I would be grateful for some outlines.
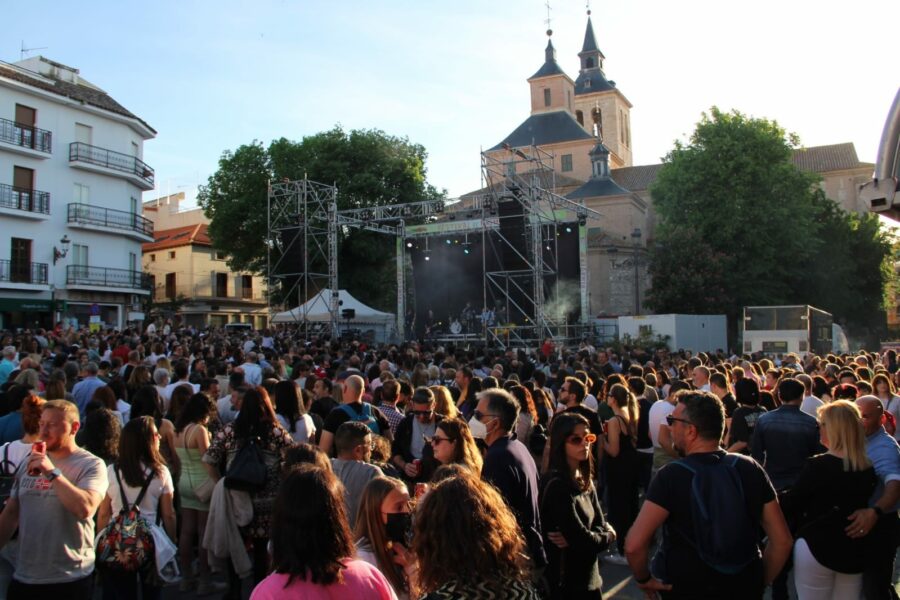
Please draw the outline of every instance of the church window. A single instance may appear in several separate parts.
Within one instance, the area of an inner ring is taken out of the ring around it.
[[[585,89],[589,89],[591,86],[591,81],[589,78],[584,80],[584,87]]]
[[[550,89],[545,89],[543,90],[544,96],[544,106],[548,108],[551,104],[551,93]]]
[[[561,156],[561,168],[562,172],[570,172],[573,170],[572,155],[570,154],[566,154]]]
[[[584,116],[582,111],[578,109],[575,113],[576,119],[580,125],[584,126]]]
[[[592,111],[592,119],[594,127],[594,134],[600,137],[604,136],[603,135],[602,118],[602,111],[598,108],[594,108]]]

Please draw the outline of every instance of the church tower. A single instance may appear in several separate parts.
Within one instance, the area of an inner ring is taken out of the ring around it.
[[[545,61],[538,71],[528,79],[531,90],[531,114],[561,110],[573,111],[574,83],[558,64],[556,58],[556,51],[552,43],[552,39],[548,39],[548,43],[545,52]],[[552,33],[548,29],[548,36]]]
[[[575,97],[572,108],[575,118],[587,132],[602,138],[610,153],[609,163],[612,168],[618,168],[632,166],[630,111],[632,105],[616,86],[614,81],[608,80],[603,69],[605,57],[599,48],[595,36],[589,10],[587,24],[582,50],[579,52],[580,70],[574,86]]]

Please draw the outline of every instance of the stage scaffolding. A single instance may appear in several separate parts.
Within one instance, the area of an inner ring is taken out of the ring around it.
[[[547,336],[559,340],[580,337],[588,322],[587,221],[600,219],[600,213],[555,193],[553,155],[534,146],[481,155],[482,175],[487,191],[458,203],[441,199],[366,208],[337,209],[338,188],[305,179],[269,185],[268,203],[267,273],[270,289],[278,282],[285,288],[282,297],[288,308],[294,297],[300,306],[325,288],[333,290],[329,305],[331,323],[314,333],[336,333],[338,321],[338,232],[356,228],[378,232],[395,237],[397,272],[397,334],[405,340],[406,288],[406,240],[457,234],[482,235],[484,306],[502,306],[508,316],[513,308],[525,317],[525,323],[503,323],[486,330],[485,339],[501,346],[534,345]],[[557,226],[577,222],[579,239],[579,323],[567,323],[561,313],[547,310],[547,303],[559,307]],[[510,202],[519,204],[525,228],[525,245],[501,233],[500,204]],[[519,258],[519,269],[504,268],[503,252],[512,252]],[[297,313],[295,319],[309,335],[312,327],[305,314]],[[302,262],[290,264],[295,243],[304,249]],[[275,311],[274,301],[270,300],[270,313]]]

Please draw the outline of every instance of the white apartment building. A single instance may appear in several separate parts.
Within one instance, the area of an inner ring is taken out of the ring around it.
[[[147,277],[141,272],[141,244],[153,240],[153,224],[141,215],[141,192],[154,188],[154,170],[142,161],[144,141],[155,137],[156,131],[97,86],[82,78],[78,70],[39,56],[11,64],[0,62],[0,328],[49,327],[59,320],[74,324],[121,328],[128,322],[142,320],[141,301],[150,294]]]

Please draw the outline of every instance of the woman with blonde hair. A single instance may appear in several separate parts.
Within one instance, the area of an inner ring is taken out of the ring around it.
[[[450,392],[446,386],[440,385],[434,385],[429,387],[434,395],[435,401],[435,412],[442,415],[447,418],[455,418],[459,416],[459,411],[453,400]]]
[[[639,407],[635,397],[628,388],[620,384],[614,384],[609,390],[606,400],[613,413],[613,417],[606,422],[604,427],[603,448],[607,480],[609,519],[616,531],[622,533],[616,541],[618,552],[606,559],[613,564],[626,565],[624,546],[625,534],[630,528],[638,514],[638,457],[636,447]]]
[[[531,585],[525,542],[514,516],[497,490],[473,474],[446,479],[437,484],[419,502],[414,520],[412,550],[418,561],[418,584],[425,600],[438,600],[446,598],[489,598],[508,600],[536,600],[540,597]]]
[[[461,464],[467,467],[476,475],[480,475],[483,464],[483,459],[466,422],[460,418],[442,420],[437,424],[435,434],[430,439],[435,459],[443,465],[448,464]]]
[[[860,508],[865,508],[877,484],[877,478],[871,462],[866,453],[866,438],[857,404],[844,400],[837,400],[818,408],[821,442],[829,451],[809,459],[795,486],[784,495],[781,501],[784,512],[797,518],[798,525],[794,550],[794,574],[799,600],[826,598],[862,598],[862,577],[874,540],[870,532],[859,538],[850,538],[845,531],[849,515]]]
[[[357,557],[377,568],[385,576],[400,600],[415,598],[417,564],[408,549],[411,533],[412,520],[409,491],[405,483],[399,479],[388,477],[376,477],[367,484],[361,497],[354,530]]]

